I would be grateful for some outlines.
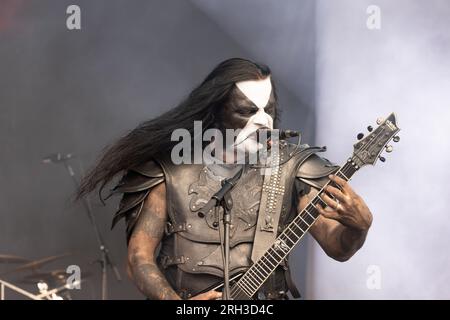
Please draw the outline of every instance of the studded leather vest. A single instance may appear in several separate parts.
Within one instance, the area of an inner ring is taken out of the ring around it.
[[[175,165],[169,160],[156,159],[128,172],[116,188],[116,192],[123,192],[124,196],[113,221],[113,225],[122,217],[126,217],[128,238],[138,218],[144,200],[153,186],[164,181],[166,185],[167,208],[169,217],[158,258],[158,262],[168,281],[182,298],[188,298],[220,282],[223,278],[223,264],[221,246],[221,237],[223,237],[223,225],[220,221],[222,209],[212,210],[201,218],[198,212],[214,193],[220,189],[222,177],[218,175],[208,166],[187,164]],[[245,165],[241,177],[231,191],[231,198],[233,202],[231,213],[230,240],[230,276],[243,272],[252,264],[251,258],[263,189],[264,177],[262,169],[249,165]],[[275,234],[294,218],[299,194],[305,191],[308,185],[318,187],[323,179],[337,168],[314,153],[324,150],[316,147],[302,146],[300,150],[283,142],[280,150],[282,162],[279,169],[284,173],[277,178],[283,192],[281,203],[281,211],[277,230],[272,230]],[[286,260],[274,273],[261,289],[267,298],[284,298],[288,289],[289,278],[285,276],[289,265]]]

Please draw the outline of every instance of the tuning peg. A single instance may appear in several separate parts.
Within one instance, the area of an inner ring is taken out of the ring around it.
[[[364,134],[363,133],[359,133],[357,136],[357,139],[360,140],[364,137]]]
[[[378,118],[376,121],[377,124],[380,125],[384,122],[384,119],[382,118]]]
[[[370,133],[371,132],[373,131],[373,127],[372,126],[368,126],[367,129]]]
[[[384,148],[386,148],[386,152],[390,153],[391,152],[393,151],[393,147],[390,145],[389,145]]]
[[[399,142],[400,141],[400,137],[398,136],[394,136],[393,139],[394,142]]]
[[[381,162],[385,162],[387,160],[385,158],[380,156],[379,159]]]

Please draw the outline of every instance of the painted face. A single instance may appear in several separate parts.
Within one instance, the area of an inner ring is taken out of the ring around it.
[[[275,99],[272,91],[272,87],[270,77],[260,80],[256,80],[237,82],[232,97],[223,110],[222,117],[222,124],[224,128],[237,129],[241,129],[234,144],[236,148],[251,153],[257,152],[263,145],[257,141],[257,135],[256,131],[259,129],[273,129],[273,123],[275,115]]]

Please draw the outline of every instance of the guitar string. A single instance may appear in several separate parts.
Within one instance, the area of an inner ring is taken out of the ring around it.
[[[263,260],[265,259],[267,263],[272,265],[274,270],[306,233],[318,217],[314,217],[313,221],[309,225],[306,221],[305,216],[299,214],[287,227],[278,238],[282,238],[284,235],[284,241],[287,240],[292,243],[292,248],[286,251],[279,249],[283,253],[280,255],[272,246],[266,252],[271,256],[273,260],[271,260],[264,254],[257,263],[256,263],[245,273],[257,280],[260,278],[256,273],[257,272],[264,276],[263,281],[260,280],[261,284],[253,283],[251,279],[247,279],[243,276],[233,287],[231,291],[231,296],[233,296],[240,290],[250,297],[255,294],[261,285],[265,282],[272,272],[268,272],[264,267],[258,268],[258,264],[261,262],[268,266]],[[295,222],[298,217],[303,221],[299,223],[306,225],[305,231],[301,227],[302,225],[297,227],[302,231],[302,235],[299,237],[290,227]],[[348,174],[354,168],[347,162],[343,167],[339,169],[336,175],[344,171]],[[297,238],[294,242],[285,231],[287,230],[291,231]],[[281,258],[279,262],[274,256],[270,254],[270,250],[280,258]],[[323,200],[319,197],[320,192],[317,197],[311,201],[305,209],[311,205],[316,198]],[[313,210],[317,210],[313,205]],[[242,282],[243,286],[238,283]],[[330,180],[325,186],[329,184]]]
[[[296,221],[297,217],[300,217],[302,221],[301,220],[300,225],[304,227],[305,224],[306,226],[305,231],[299,226],[298,230],[299,229],[304,233],[299,237],[291,227],[292,223],[291,222],[285,230],[285,231],[289,231],[293,233],[298,239],[295,241],[292,240],[287,233],[283,231],[278,238],[282,239],[282,237],[286,238],[283,240],[289,240],[293,244],[292,246],[288,251],[280,250],[282,252],[287,256],[287,255],[292,249],[300,240],[309,229],[312,224],[314,224],[314,223],[318,216],[314,217],[313,221],[309,224],[308,223],[305,218],[306,218],[307,214],[302,213],[304,214],[300,214],[295,218],[293,222]],[[351,162],[347,162],[344,166],[340,168],[336,174],[336,175],[341,174],[342,174],[347,181],[350,180],[346,177],[349,176],[349,173],[354,174],[357,170],[358,169],[354,170],[355,169],[351,164]],[[315,205],[319,202],[313,203],[316,199],[321,201],[322,203],[326,205],[326,204],[320,196],[322,193],[323,189],[319,191],[318,196],[313,199],[307,206],[305,209],[307,209],[311,205],[313,210],[310,211],[316,210]],[[273,246],[269,248],[267,252],[271,250],[276,254],[279,256],[277,252],[274,248]],[[381,134],[383,133],[383,130],[379,130],[381,131],[376,135],[375,140]],[[262,258],[261,256],[261,260],[265,258],[266,258],[266,260],[270,261],[264,254]],[[258,269],[258,261],[254,266],[257,271]],[[328,181],[324,188],[329,184],[335,182],[329,181]],[[365,147],[361,149],[361,151],[367,148],[368,146],[367,144]],[[265,271],[263,267],[261,265],[261,268]],[[248,270],[252,272],[251,268]],[[272,254],[270,256],[273,258]],[[311,214],[309,215],[313,217]],[[281,261],[277,263],[281,263]],[[314,213],[317,214],[317,212]],[[270,272],[269,275],[271,274]]]
[[[281,239],[283,235],[293,244],[288,251],[280,250],[285,256],[276,264],[274,270],[302,238],[306,234],[309,229],[316,221],[319,215],[315,216],[311,224],[306,223],[304,215],[303,217],[302,215],[304,212],[298,215],[277,238]],[[246,294],[250,293],[249,297],[255,294],[260,287],[267,279],[273,271],[268,274],[265,278],[261,284],[249,282],[251,281],[247,281],[251,286],[244,288],[238,284],[244,279],[246,274],[252,271],[253,268],[257,268],[260,261],[265,258],[268,259],[264,254],[256,263],[252,265],[242,277],[236,282],[231,291],[231,296],[235,294],[240,290]],[[349,160],[336,172],[337,176],[340,172],[344,177],[340,177],[347,181],[351,180],[348,178],[349,174],[352,175],[359,169],[355,168]],[[298,237],[294,230],[290,230],[291,226],[298,217],[302,218],[303,221],[301,223],[305,224],[307,227],[305,231],[299,226],[297,227],[302,231],[302,235]],[[317,210],[314,206],[318,203],[314,203],[314,199],[320,199],[320,201],[326,205],[326,204],[320,196],[322,193],[325,187],[334,182],[329,180],[325,185],[318,193],[316,197],[307,205],[303,211],[307,212],[305,216],[309,213],[306,209],[311,205],[316,212]],[[295,242],[291,240],[285,231],[289,230],[298,238]],[[273,250],[275,254],[279,256],[272,245],[266,252]],[[370,144],[368,143],[359,151],[361,152],[368,148]],[[383,132],[383,130],[379,130],[381,131],[375,136],[374,140],[378,138]],[[356,169],[353,173],[350,171]],[[256,289],[252,288],[256,285]],[[266,271],[264,268],[261,270]],[[347,170],[350,172],[345,172]],[[311,218],[313,216],[310,214]],[[272,259],[274,257],[271,255]],[[343,171],[346,173],[341,172]]]
[[[312,225],[318,217],[314,217],[313,223],[309,224],[305,221],[302,222],[307,225],[306,230],[299,228],[303,233],[299,238],[295,233],[295,235],[298,239],[294,241],[284,232],[289,229],[291,225],[298,217],[302,217],[300,213],[287,227],[280,235],[278,238],[280,238],[284,235],[289,241],[293,243],[292,247],[288,251],[280,250],[282,253],[281,257],[276,250],[274,250],[273,246],[269,248],[266,252],[272,250],[275,254],[281,258],[278,262],[273,255],[270,256],[274,259],[276,263],[274,269],[276,268],[292,249],[300,240]],[[256,284],[258,283],[252,283],[249,278],[245,287],[238,285],[240,281],[244,282],[246,280],[244,276],[234,285],[232,290],[232,295],[236,294],[239,289],[251,297],[253,295],[254,295],[259,288],[267,279],[273,271],[268,273],[261,265],[262,270],[267,274],[261,282],[261,285]],[[260,259],[260,260],[247,270],[246,275],[248,272],[250,276],[252,274],[250,273],[257,274],[254,272],[259,271],[263,276],[263,273],[258,269],[258,265],[260,261],[265,263],[261,260],[266,259],[269,264],[272,264],[264,254]],[[343,167],[339,169],[336,175],[344,169],[348,170],[353,168],[350,166],[346,168],[349,163],[347,162]],[[315,199],[313,199],[307,206],[307,207],[311,205]],[[330,181],[323,187],[326,187],[331,181]],[[314,206],[312,206],[314,210],[316,210]],[[256,271],[252,270],[255,267]],[[321,195],[319,191],[318,196]],[[293,229],[289,231],[294,232]],[[304,220],[304,217],[301,218]]]
[[[259,287],[257,283],[253,283],[250,278],[246,281],[245,277],[242,277],[242,284],[244,284],[244,286],[239,285],[239,281],[235,284],[238,286],[233,286],[232,293],[233,296],[240,288],[242,292],[243,291],[247,293],[246,294],[251,296],[253,291],[255,291],[256,292]],[[279,262],[277,259],[269,253],[273,260],[270,260],[264,255],[261,260],[266,257],[267,263],[272,264],[273,261],[275,261],[275,268],[285,257],[289,251],[284,252],[286,251],[281,250],[284,254],[285,256],[278,254],[278,252],[271,247],[268,251],[271,250],[280,258],[281,258]],[[263,267],[262,269],[264,273],[255,266],[255,270],[251,270],[252,268],[248,269],[249,273],[248,275],[253,277],[254,279],[259,278],[261,277],[257,276],[256,272],[260,272],[261,275],[268,274],[264,277],[264,279],[262,283],[265,283],[264,282],[271,273],[271,272],[267,274],[267,270],[266,271]],[[292,241],[288,235],[284,232],[284,236],[291,242],[294,244],[300,240],[303,235],[304,234],[305,234],[308,229],[308,226],[312,225],[313,223],[309,224],[305,221],[303,221],[303,224],[307,224],[305,225],[307,226],[304,231],[300,226],[299,229],[303,231],[303,232],[302,236],[299,237],[295,234],[298,239],[296,240],[298,241]],[[348,167],[348,163],[347,163],[337,172],[346,171],[350,169],[352,167]],[[303,216],[301,220],[305,220],[305,216]],[[286,230],[290,228],[291,223],[286,229]],[[280,236],[280,237],[283,236],[283,232]],[[295,231],[291,230],[289,231],[293,232]],[[310,204],[306,207],[310,206],[311,202]],[[248,283],[246,285],[245,282],[246,282]],[[293,222],[296,220],[295,218]],[[299,223],[302,224],[302,222]],[[253,271],[253,276],[252,274]]]

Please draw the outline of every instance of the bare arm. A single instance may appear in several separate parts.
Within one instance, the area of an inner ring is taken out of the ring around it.
[[[142,293],[150,299],[156,299],[160,300],[165,299],[178,300],[180,298],[172,288],[160,270],[156,262],[156,250],[162,238],[167,218],[165,198],[165,184],[161,183],[153,189],[151,191],[144,203],[141,214],[129,240],[128,251],[128,264],[134,281]]]
[[[144,203],[141,214],[129,240],[128,251],[128,268],[130,276],[136,284],[141,292],[150,299],[163,300],[167,299],[172,300],[177,300],[181,299],[170,285],[156,263],[156,251],[160,243],[164,233],[164,229],[167,221],[166,200],[166,193],[165,184],[161,183],[151,190]],[[221,293],[213,291],[209,291],[192,298],[194,300],[209,300],[216,299],[221,297]]]
[[[310,232],[326,253],[328,255],[334,259],[340,261],[345,261],[352,257],[363,245],[372,221],[372,216],[369,209],[361,197],[358,196],[344,180],[334,177],[335,181],[340,185],[342,190],[331,187],[326,189],[326,192],[339,199],[339,207],[336,201],[329,196],[325,195],[322,197],[329,207],[324,209],[319,206],[317,208],[320,214],[315,224],[311,227]],[[302,210],[317,193],[317,190],[312,189],[309,194],[300,198],[298,209]]]

